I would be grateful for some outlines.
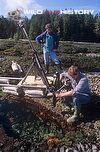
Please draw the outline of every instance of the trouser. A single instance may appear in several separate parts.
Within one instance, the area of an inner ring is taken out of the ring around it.
[[[60,62],[57,56],[55,51],[51,51],[49,52],[43,51],[44,59],[44,61],[45,65],[49,65],[49,56],[50,56],[53,62],[57,65],[61,64],[60,63]]]
[[[73,104],[76,111],[74,112],[77,114],[79,114],[81,110],[81,106],[85,104],[88,104],[90,102],[91,98],[91,96],[88,96],[77,94],[72,97],[73,100]]]
[[[57,56],[55,51],[46,52],[46,50],[43,50],[44,60],[46,72],[47,74],[49,70],[49,56],[51,58],[54,63],[55,63],[57,67],[57,71],[60,72],[61,70],[61,64]]]

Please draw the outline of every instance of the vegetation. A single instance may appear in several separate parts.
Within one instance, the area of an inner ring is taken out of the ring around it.
[[[91,112],[88,108],[88,111],[87,117],[85,117],[85,124],[84,122],[79,125],[70,125],[66,124],[63,120],[64,116],[60,121],[59,116],[58,114],[55,119],[54,114],[56,113],[51,112],[49,109],[44,107],[44,104],[48,103],[50,108],[50,104],[52,104],[51,100],[46,101],[33,99],[35,100],[34,101],[31,105],[27,103],[28,98],[27,100],[26,98],[26,103],[24,102],[25,98],[24,100],[17,99],[15,103],[14,98],[10,98],[12,99],[8,101],[7,99],[0,100],[0,103],[2,107],[0,113],[1,126],[4,128],[6,135],[0,142],[0,150],[5,151],[16,151],[27,151],[35,149],[35,152],[42,151],[40,152],[48,151],[50,152],[56,148],[58,149],[64,146],[67,151],[67,148],[71,148],[76,149],[83,152],[86,150],[92,149],[94,144],[98,151],[100,148],[100,139],[99,132],[100,134],[99,108],[97,109],[93,108],[95,109]],[[88,119],[93,115],[97,115],[95,114],[99,115],[96,118],[95,124],[92,120],[91,124]],[[56,107],[52,109],[56,111]],[[5,139],[5,138],[9,142],[4,141]],[[0,133],[2,133],[1,130],[0,128]]]
[[[98,14],[94,16],[90,14],[75,14],[67,15],[69,14],[63,15],[58,15],[57,11],[51,11],[51,14],[50,11],[46,10],[43,14],[32,15],[31,19],[25,18],[25,27],[31,39],[35,39],[37,35],[44,31],[45,24],[46,24],[49,22],[51,22],[53,26],[55,32],[57,32],[59,36],[60,40],[67,41],[76,41],[95,42],[100,42],[100,14]],[[2,15],[0,18],[0,38],[12,38],[16,39],[16,40],[20,38],[24,38],[24,35],[11,19],[7,18],[4,18]]]
[[[59,147],[65,147],[66,152],[68,148],[73,148],[78,151],[93,151],[93,146],[97,148],[98,152],[100,149],[100,103],[95,103],[98,105],[93,105],[92,109],[88,109],[83,123],[78,124],[74,126],[70,126],[63,121],[63,114],[60,112],[64,111],[66,106],[60,100],[54,109],[52,101],[47,99],[38,101],[38,99],[34,99],[33,104],[28,104],[29,99],[25,99],[22,102],[21,99],[17,99],[15,103],[14,98],[8,101],[9,97],[2,93],[0,89],[0,151],[8,152],[13,151],[13,152],[20,151],[24,152],[31,151],[42,152],[47,151],[52,152],[56,147],[60,152]],[[99,15],[95,16],[89,15],[65,15],[61,16],[48,14],[48,10],[43,15],[39,15],[33,16],[29,21],[26,17],[26,29],[32,39],[36,37],[38,34],[44,30],[44,25],[49,22],[51,22],[58,33],[60,37],[60,40],[73,40],[71,41],[61,41],[57,53],[62,63],[64,69],[69,67],[70,65],[74,64],[78,65],[83,72],[91,72],[100,70],[100,43],[90,43],[88,42],[99,42],[100,38],[100,34],[99,21],[100,20]],[[32,52],[28,43],[26,39],[18,39],[21,38],[25,38],[23,33],[18,30],[16,26],[11,20],[1,17],[0,20],[0,38],[4,38],[0,40],[0,76],[13,76],[11,68],[11,61],[14,60],[18,62],[24,70],[26,72],[28,68],[32,62]],[[44,68],[43,60],[43,56],[42,52],[41,47],[37,45],[33,40],[32,42],[37,52],[40,60]],[[50,66],[50,72],[55,72],[55,67],[52,62]],[[55,120],[54,113],[47,108],[49,107],[54,110],[60,114],[56,116]],[[73,42],[76,41],[87,41],[88,43],[82,42]],[[8,29],[8,24],[11,28]],[[45,20],[43,16],[45,14]],[[9,37],[11,39],[5,39]],[[68,112],[68,118],[70,115]],[[42,105],[42,107],[39,106]]]
[[[62,42],[61,40],[57,53],[61,61],[62,65],[64,69],[69,67],[69,66],[73,64],[78,65],[83,72],[99,72],[100,68],[100,44],[91,43],[87,43],[69,42],[66,41]],[[27,41],[25,39],[24,41],[22,40],[17,41],[13,40],[7,40],[1,39],[0,42],[1,46],[0,51],[0,56],[4,59],[0,61],[1,62],[0,67],[0,75],[6,76],[10,75],[8,76],[12,75],[11,65],[11,61],[14,60],[18,62],[24,70],[26,72],[28,68],[32,62],[32,51]],[[33,45],[37,52],[40,60],[43,66],[44,67],[42,50],[40,46],[35,43],[37,42],[32,41]],[[51,65],[51,72],[54,71],[55,73],[56,68],[53,64],[52,62]],[[91,54],[89,57],[88,54]]]

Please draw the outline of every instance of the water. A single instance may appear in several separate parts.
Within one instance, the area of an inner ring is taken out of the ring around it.
[[[93,72],[93,74],[100,75],[100,72]]]

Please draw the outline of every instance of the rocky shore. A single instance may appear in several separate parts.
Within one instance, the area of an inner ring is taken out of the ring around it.
[[[52,101],[48,99],[42,100],[34,99],[35,103],[27,105],[24,103],[16,101],[18,100],[18,99],[14,102],[12,97],[12,100],[2,97],[1,96],[0,103],[0,151],[3,152],[37,152],[70,152],[90,152],[88,151],[95,152],[99,152],[100,150],[100,75],[92,75],[88,74],[89,81],[91,89],[93,96],[93,106],[90,108],[88,110],[85,117],[76,125],[74,126],[65,126],[67,125],[63,121],[59,122],[62,124],[59,124],[56,120],[60,120],[59,116],[54,115],[50,112],[50,108],[57,112],[61,113],[65,108],[66,110],[66,105],[59,100],[57,101],[56,108],[52,107]],[[41,107],[37,105],[38,101],[43,106]]]
[[[97,74],[91,74],[93,75],[88,75],[90,87],[91,88],[91,92],[95,95],[100,96],[100,75],[99,74],[95,75]]]
[[[87,74],[89,81],[90,86],[92,93],[92,106],[88,108],[85,114],[78,123],[73,126],[68,126],[63,119],[67,105],[63,103],[62,99],[58,99],[55,108],[53,105],[52,99],[32,99],[32,103],[29,103],[29,99],[25,99],[22,102],[21,99],[15,99],[5,95],[0,94],[0,152],[59,152],[100,152],[100,75],[91,74]],[[27,67],[31,64],[31,57],[32,57],[30,48],[26,42],[20,42],[16,43],[12,41],[2,40],[1,44],[2,44],[0,55],[0,70],[1,68],[0,76],[12,76],[11,65],[11,61],[13,60],[17,61],[27,72]],[[83,51],[87,46],[90,51],[90,44],[89,47],[85,44],[80,47],[77,43],[77,47],[73,45],[70,45],[66,42],[62,42],[58,54],[64,66],[68,66],[69,67],[72,63],[77,64],[81,67],[83,71],[99,71],[99,67],[100,61],[99,57],[91,56],[87,56],[83,53],[81,57],[77,52]],[[43,58],[41,51],[38,52],[41,62]],[[95,44],[95,48],[91,47],[94,52],[96,50],[97,44]],[[68,112],[68,116],[72,115],[72,111],[70,114]],[[38,51],[38,46],[35,46]],[[51,65],[51,72],[53,68]],[[52,109],[53,113],[49,110]],[[8,44],[11,43],[11,45]],[[59,115],[56,114],[59,113]]]

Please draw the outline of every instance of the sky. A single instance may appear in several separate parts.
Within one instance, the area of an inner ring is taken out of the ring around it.
[[[73,8],[71,9],[81,9],[94,10],[94,14],[99,13],[100,7],[100,0],[0,0],[0,15],[5,15],[3,16],[7,15],[7,12],[17,9],[29,10],[33,10],[33,12],[36,12],[38,10],[46,10],[44,9],[53,10],[61,10]]]

